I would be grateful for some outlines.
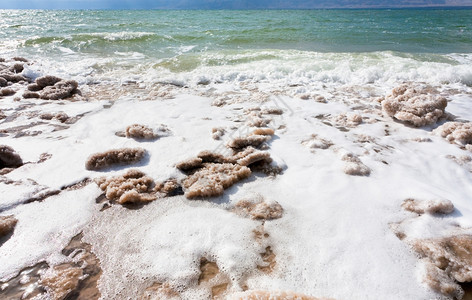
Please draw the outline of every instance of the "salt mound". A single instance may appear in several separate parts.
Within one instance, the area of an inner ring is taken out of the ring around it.
[[[414,212],[420,214],[428,213],[435,214],[437,213],[446,214],[452,213],[454,211],[454,207],[453,203],[449,200],[426,200],[406,199],[402,204],[402,208],[408,211]]]
[[[287,292],[283,291],[264,291],[255,290],[251,291],[248,291],[235,293],[227,297],[228,300],[329,300],[325,298],[317,298],[310,296],[288,291]]]
[[[0,78],[0,87],[6,87],[8,84],[8,82],[5,78],[1,77]]]
[[[256,220],[271,220],[281,218],[283,214],[283,209],[281,205],[275,201],[267,201],[262,197],[260,196],[253,199],[247,199],[241,200],[237,202],[233,209],[234,212],[240,215],[249,217]]]
[[[148,202],[158,199],[154,193],[154,188],[155,184],[152,178],[147,176],[139,170],[132,169],[122,175],[109,178],[102,177],[95,180],[95,181],[102,191],[105,191],[106,198],[112,201],[115,201],[120,204],[131,203]]]
[[[209,163],[204,165],[204,167],[188,177],[183,182],[183,186],[186,188],[185,195],[188,199],[199,197],[209,197],[222,195],[223,191],[239,181],[243,180],[251,175],[251,171],[248,167],[227,163],[221,164]]]
[[[302,141],[302,145],[312,149],[327,149],[333,145],[335,145],[331,141],[320,137],[316,134],[312,134],[311,137]]]
[[[15,73],[21,73],[24,69],[24,65],[19,63],[18,63],[14,64],[14,65],[10,67],[10,70]]]
[[[261,151],[253,148],[254,147],[249,147],[233,156],[236,160],[238,164],[244,166],[248,166],[257,162],[262,162],[266,164],[270,164],[272,162],[272,158],[271,158],[269,153],[265,151]]]
[[[126,137],[130,138],[139,139],[154,139],[158,137],[159,136],[155,133],[153,129],[148,127],[144,125],[136,124],[135,124],[128,126],[126,129]]]
[[[392,90],[392,94],[386,96],[382,103],[383,111],[389,116],[417,127],[434,124],[445,114],[445,109],[447,105],[447,99],[436,94],[432,91],[431,87],[415,87],[405,84]]]
[[[447,122],[433,131],[434,133],[446,138],[449,142],[464,145],[468,144],[472,144],[472,123],[451,122]]]
[[[24,164],[20,156],[14,150],[14,149],[8,146],[4,145],[0,145],[0,169],[7,168],[15,168],[20,166]]]
[[[264,115],[265,114],[282,115],[283,114],[283,110],[279,108],[275,107],[268,107],[270,108],[266,108],[261,111]]]
[[[370,175],[371,169],[364,164],[362,162],[357,156],[352,153],[347,153],[343,155],[341,159],[346,162],[346,164],[344,168],[344,172],[349,175],[362,176],[366,176]]]
[[[269,141],[271,138],[270,136],[260,135],[248,135],[250,136],[241,137],[237,137],[229,142],[227,146],[233,149],[241,149],[250,146],[256,147],[256,148],[260,146],[265,142]]]
[[[463,282],[472,282],[472,235],[457,235],[455,236],[433,239],[418,240],[413,243],[413,248],[419,255],[427,260],[431,264],[427,267],[426,274],[426,282],[435,290],[449,296],[454,296],[461,300],[463,292],[462,287],[452,281]]]
[[[115,149],[104,152],[91,155],[88,159],[86,163],[86,170],[99,170],[115,165],[127,165],[136,163],[140,161],[144,158],[147,153],[145,149],[139,148],[123,148],[119,149]]]
[[[81,278],[83,274],[82,268],[68,266],[66,267],[59,266],[52,268],[48,269],[45,273],[41,275],[41,279],[40,283],[45,286],[49,293],[52,294],[54,300],[58,300],[65,299],[66,296],[78,287]]]
[[[32,99],[34,98],[39,99],[40,97],[40,95],[38,93],[29,91],[27,91],[23,93],[22,97],[26,99]]]
[[[21,57],[13,57],[12,60],[17,61],[23,62],[27,62],[29,61],[25,58]]]
[[[183,194],[181,186],[178,182],[177,179],[172,178],[160,183],[156,183],[156,185],[154,189],[156,193],[162,197],[168,197]]]
[[[12,232],[13,232],[18,220],[11,215],[9,216],[0,216],[0,238],[6,236]]]
[[[44,87],[44,88],[40,94],[40,98],[42,99],[49,100],[58,100],[68,98],[70,97],[77,92],[78,83],[76,81],[72,80],[69,80],[65,81],[60,81],[56,83],[52,86],[48,86]]]
[[[180,294],[173,290],[173,288],[168,284],[164,284],[156,282],[144,290],[144,291],[139,299],[140,300],[159,300],[163,299],[170,300],[179,300],[181,299]]]

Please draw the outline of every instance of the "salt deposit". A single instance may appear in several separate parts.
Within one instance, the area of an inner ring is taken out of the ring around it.
[[[447,105],[447,100],[443,97],[439,95],[430,87],[406,85],[401,85],[393,90],[382,102],[382,108],[387,115],[417,127],[434,124],[445,114],[445,109]]]
[[[142,148],[123,148],[119,149],[114,149],[104,152],[91,155],[87,160],[85,166],[87,170],[101,170],[112,166],[121,165],[127,165],[134,164],[142,160],[146,156],[147,152]]]
[[[14,229],[18,220],[13,217],[15,216],[0,216],[0,238],[2,238],[13,232]]]
[[[434,133],[441,136],[447,140],[452,143],[456,143],[460,145],[472,144],[472,123],[452,122],[447,122],[433,131]]]
[[[0,169],[5,168],[15,168],[20,166],[24,163],[23,162],[19,154],[15,152],[16,151],[12,148],[8,146],[4,145],[0,145]]]
[[[251,217],[252,219],[261,220],[271,220],[281,218],[283,213],[283,209],[280,204],[274,201],[266,201],[263,197],[259,196],[251,199],[244,199],[237,202],[233,210],[235,212],[238,214]]]
[[[454,206],[450,200],[426,200],[406,199],[402,204],[402,208],[406,210],[420,214],[426,213],[435,213],[448,214],[454,211]]]

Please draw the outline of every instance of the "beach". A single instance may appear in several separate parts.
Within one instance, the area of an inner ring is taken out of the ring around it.
[[[470,299],[472,275],[472,74],[472,9],[402,10],[224,11],[0,11],[0,291],[3,299]]]

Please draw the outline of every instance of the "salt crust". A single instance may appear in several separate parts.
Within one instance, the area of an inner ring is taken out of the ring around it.
[[[130,138],[141,139],[154,139],[158,137],[158,136],[154,131],[153,129],[147,126],[138,124],[134,124],[127,127],[125,133],[126,131],[126,137]]]
[[[226,145],[230,148],[235,149],[242,149],[249,146],[258,147],[262,145],[265,142],[269,141],[271,138],[270,136],[262,135],[250,135],[248,136],[235,138]]]
[[[14,216],[10,215],[11,216],[0,216],[0,238],[1,238],[11,233],[14,229],[18,221]]]
[[[362,116],[358,114],[354,113],[344,113],[333,117],[330,120],[334,123],[336,127],[348,127],[352,128],[357,126],[363,122]]]
[[[333,145],[334,145],[332,141],[320,137],[316,134],[312,134],[310,137],[302,141],[302,145],[312,149],[327,149]]]
[[[382,102],[383,111],[389,116],[417,127],[434,124],[445,114],[445,109],[447,105],[447,99],[436,94],[438,93],[432,88],[428,86],[415,86],[407,84],[404,84],[392,90],[392,93],[385,97],[385,98]]]
[[[433,133],[441,136],[447,140],[452,143],[456,143],[462,145],[472,144],[472,123],[452,122],[447,122],[433,131]]]
[[[144,148],[121,148],[119,149],[115,149],[109,150],[105,152],[93,154],[87,160],[85,166],[87,170],[101,170],[112,166],[119,165],[128,165],[136,163],[142,160],[146,156],[147,152]]]

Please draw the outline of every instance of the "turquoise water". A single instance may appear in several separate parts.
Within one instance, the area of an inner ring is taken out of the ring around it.
[[[176,73],[200,71],[206,73],[208,69],[227,66],[239,66],[260,62],[251,67],[266,68],[266,63],[274,65],[264,76],[280,71],[282,76],[296,72],[293,65],[303,66],[302,73],[336,69],[332,62],[349,64],[348,69],[355,72],[358,68],[388,65],[387,61],[400,61],[407,66],[421,67],[428,63],[446,64],[444,66],[470,65],[472,49],[472,9],[418,9],[413,10],[320,10],[200,11],[160,11],[156,10],[138,11],[78,11],[8,10],[0,11],[0,56],[21,55],[35,59],[72,64],[79,61],[86,72],[96,74],[118,69],[136,69],[137,63],[141,73],[146,67]],[[459,78],[450,79],[470,84],[472,75],[460,69]]]

